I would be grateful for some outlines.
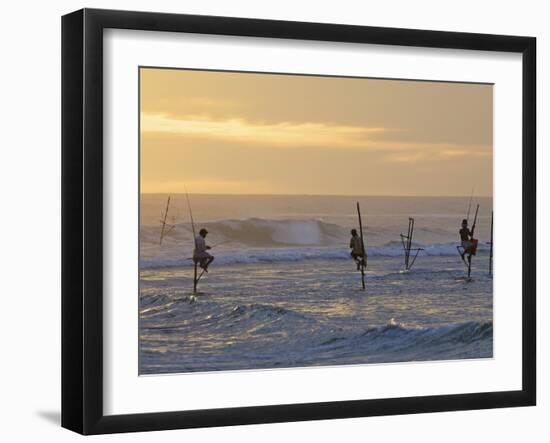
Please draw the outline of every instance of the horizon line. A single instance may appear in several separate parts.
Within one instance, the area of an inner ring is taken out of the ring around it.
[[[355,197],[359,198],[370,197],[384,198],[391,197],[402,198],[406,197],[415,198],[470,198],[470,195],[407,195],[389,194],[385,195],[375,194],[306,194],[308,193],[300,194],[264,193],[216,193],[194,192],[189,192],[188,195],[199,195],[222,196],[275,196],[298,197]],[[140,192],[140,196],[143,195],[186,195],[186,192]],[[473,198],[493,198],[493,195],[477,195]]]

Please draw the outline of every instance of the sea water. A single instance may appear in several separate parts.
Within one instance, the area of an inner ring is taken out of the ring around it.
[[[492,199],[463,197],[397,197],[189,195],[196,231],[203,227],[208,229],[207,244],[213,245],[215,260],[199,283],[199,295],[193,295],[193,232],[186,195],[172,195],[166,221],[170,226],[160,245],[161,222],[168,195],[148,194],[141,196],[140,219],[139,369],[142,374],[297,367],[493,357],[493,317],[492,278],[489,274],[489,248]],[[475,234],[479,241],[478,254],[472,259],[472,280],[466,280],[466,269],[458,253],[460,223],[470,210],[469,221],[473,223],[476,203],[480,205]],[[361,206],[368,261],[365,292],[361,290],[361,276],[349,255],[350,228],[358,228],[357,201]],[[405,273],[401,233],[407,234],[409,216],[415,219],[413,248],[422,248],[411,270]]]

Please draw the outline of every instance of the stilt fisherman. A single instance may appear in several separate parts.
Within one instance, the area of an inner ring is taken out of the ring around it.
[[[351,234],[350,245],[351,251],[350,256],[353,258],[357,265],[357,270],[361,270],[361,266],[365,266],[365,262],[362,243],[361,238],[358,234],[356,229],[352,229]]]
[[[471,259],[473,254],[475,254],[473,238],[473,234],[468,227],[468,220],[463,218],[461,228],[459,232],[461,240],[462,251],[460,253],[462,260],[465,261],[465,255],[468,254],[468,264],[471,264]]]
[[[199,235],[195,239],[195,248],[193,252],[193,260],[206,272],[208,272],[208,267],[212,262],[214,260],[214,256],[207,252],[212,247],[207,245],[205,239],[208,233],[208,229],[203,228],[199,231]]]

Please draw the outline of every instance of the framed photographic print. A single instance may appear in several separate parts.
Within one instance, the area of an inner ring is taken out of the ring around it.
[[[84,434],[92,434],[535,405],[536,399],[536,275],[535,78],[536,42],[534,38],[234,18],[84,9],[62,17],[62,159],[63,163],[62,426]]]

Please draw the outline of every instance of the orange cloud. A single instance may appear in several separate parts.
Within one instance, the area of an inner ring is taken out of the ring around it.
[[[413,162],[428,159],[439,159],[443,160],[469,156],[491,156],[491,147],[484,145],[469,145],[445,143],[419,143],[396,139],[396,136],[406,137],[406,133],[398,130],[378,127],[365,127],[314,122],[252,123],[239,118],[216,120],[197,117],[182,119],[176,119],[165,114],[143,113],[141,117],[141,130],[145,133],[166,133],[188,137],[201,138],[223,142],[242,143],[242,145],[257,148],[267,147],[290,148],[339,149],[388,152],[387,160],[393,162]]]
[[[331,147],[366,148],[369,143],[369,135],[390,131],[384,128],[370,128],[308,122],[302,123],[283,122],[274,124],[262,123],[251,123],[241,119],[214,120],[197,118],[175,119],[162,114],[143,113],[141,119],[141,131],[146,132],[160,132],[178,134],[190,136],[200,136],[210,139],[219,139],[225,141],[265,144],[272,146],[295,148],[296,147],[314,147],[318,148]]]

